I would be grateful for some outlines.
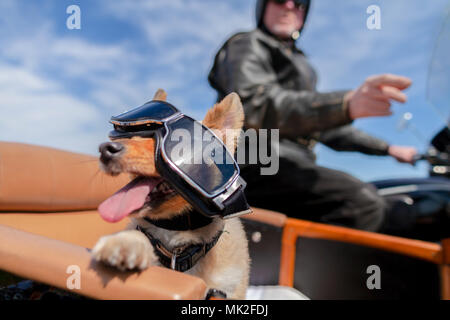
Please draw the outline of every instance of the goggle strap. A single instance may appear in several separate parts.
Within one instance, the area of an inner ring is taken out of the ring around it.
[[[246,182],[239,175],[238,177],[231,186],[229,186],[227,190],[214,198],[213,201],[219,208],[221,210],[225,209],[224,208],[224,204],[225,200],[229,198],[234,192],[240,188],[245,189],[246,185]]]
[[[244,192],[244,187],[240,186],[234,193],[223,202],[224,209],[221,213],[221,217],[225,219],[238,216],[245,214],[251,213],[252,211],[247,202]]]

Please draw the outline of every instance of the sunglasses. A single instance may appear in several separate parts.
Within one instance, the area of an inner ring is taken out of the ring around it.
[[[110,132],[109,137],[113,140],[138,136],[155,138],[156,142],[155,151],[155,166],[161,176],[170,182],[174,188],[188,199],[195,199],[191,204],[199,210],[209,216],[217,215],[217,209],[223,212],[219,213],[222,217],[227,209],[229,199],[239,189],[242,193],[246,183],[240,176],[239,166],[220,138],[216,136],[214,132],[197,121],[185,115],[172,105],[166,102],[154,100],[134,109],[112,117],[110,121],[114,126],[114,130]]]
[[[294,4],[297,9],[306,9],[309,5],[310,1],[308,0],[293,0]],[[291,0],[270,0],[273,2],[282,5],[280,4],[284,4],[287,2]]]

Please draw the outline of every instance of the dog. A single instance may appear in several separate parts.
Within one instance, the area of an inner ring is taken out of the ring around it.
[[[158,221],[183,218],[190,214],[192,206],[161,177],[155,167],[155,138],[135,137],[115,140],[114,145],[110,142],[100,145],[100,168],[109,175],[116,175],[120,173],[128,173],[135,177],[142,177],[153,180],[157,186],[151,191],[159,194],[157,198],[133,210],[129,215],[131,222],[125,230],[114,234],[101,237],[92,250],[92,255],[95,260],[122,270],[143,270],[151,266],[162,266],[160,258],[156,251],[155,243],[148,239],[157,239],[158,245],[168,251],[193,244],[212,243],[213,247],[189,269],[185,273],[199,277],[204,280],[208,288],[217,290],[231,299],[244,299],[248,285],[250,262],[247,241],[243,226],[239,218],[223,219],[219,217],[212,218],[211,223],[193,230],[169,230],[161,226],[149,223],[147,219]],[[202,124],[212,130],[223,142],[232,154],[237,146],[240,131],[243,125],[244,115],[242,104],[238,95],[232,92],[207,112]],[[153,100],[166,101],[167,93],[160,89],[156,93]],[[121,152],[114,152],[119,148]]]

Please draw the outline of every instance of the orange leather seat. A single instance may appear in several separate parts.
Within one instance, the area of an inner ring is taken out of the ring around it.
[[[124,175],[113,178],[99,171],[97,158],[90,156],[38,146],[16,143],[0,142],[0,270],[6,271],[27,279],[31,279],[67,290],[68,266],[75,265],[81,269],[81,289],[74,289],[78,294],[100,299],[203,299],[206,294],[206,285],[201,279],[163,268],[152,267],[140,273],[132,272],[124,273],[91,261],[89,250],[96,242],[100,236],[123,230],[128,221],[123,221],[113,224],[102,221],[96,210],[98,204],[127,183],[130,179]]]

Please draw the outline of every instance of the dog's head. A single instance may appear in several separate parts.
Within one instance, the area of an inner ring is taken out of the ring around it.
[[[128,173],[132,175],[133,179],[130,183],[102,203],[99,207],[99,212],[105,220],[112,222],[118,221],[127,216],[140,217],[138,218],[148,217],[152,219],[169,219],[191,209],[191,205],[166,182],[157,171],[155,164],[155,152],[156,142],[154,138],[147,138],[135,136],[129,139],[120,139],[101,144],[99,148],[100,154],[100,168],[110,175],[117,175],[121,173]],[[241,102],[237,94],[231,93],[207,112],[202,124],[211,129],[224,143],[232,155],[236,148],[240,130],[243,126],[244,114]],[[154,100],[166,100],[166,94],[163,90],[159,89],[154,96]]]

